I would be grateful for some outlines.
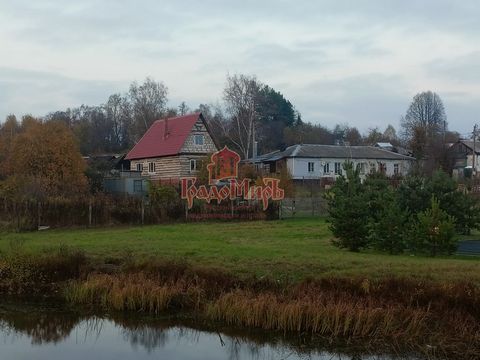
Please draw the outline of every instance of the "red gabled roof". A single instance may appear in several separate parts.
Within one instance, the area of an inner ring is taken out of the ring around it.
[[[147,131],[140,140],[126,156],[127,160],[166,156],[178,154],[191,131],[193,126],[201,116],[201,112],[188,115],[156,120]],[[165,133],[168,128],[168,134]]]

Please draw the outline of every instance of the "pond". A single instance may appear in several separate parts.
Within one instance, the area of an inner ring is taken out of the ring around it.
[[[281,335],[255,331],[242,331],[195,324],[164,319],[163,320],[138,316],[112,315],[90,315],[67,310],[57,307],[33,306],[0,305],[0,359],[31,360],[43,359],[47,360],[67,359],[71,360],[100,359],[105,360],[146,359],[187,360],[201,359],[262,360],[275,360],[279,359],[292,360],[304,359],[345,360],[392,359],[392,357],[379,354],[373,355],[364,355],[352,350],[326,348],[318,345],[314,346],[311,340],[302,337],[286,338]]]

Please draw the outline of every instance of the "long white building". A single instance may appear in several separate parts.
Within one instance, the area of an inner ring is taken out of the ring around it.
[[[283,151],[277,151],[257,157],[254,161],[257,165],[262,167],[264,171],[272,173],[278,172],[280,168],[286,166],[294,180],[302,180],[328,178],[335,178],[341,175],[343,171],[343,164],[346,162],[352,162],[355,167],[359,169],[361,177],[365,177],[369,173],[378,171],[383,172],[388,176],[406,176],[415,160],[415,158],[376,147],[370,146],[348,146],[305,144],[291,145]]]

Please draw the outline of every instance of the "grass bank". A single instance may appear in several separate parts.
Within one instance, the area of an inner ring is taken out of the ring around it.
[[[186,261],[194,265],[222,268],[239,276],[253,276],[296,281],[308,278],[355,277],[372,279],[390,277],[411,277],[436,281],[462,281],[467,280],[480,285],[480,260],[468,258],[433,258],[404,255],[392,256],[370,252],[354,253],[338,249],[331,244],[332,236],[324,219],[294,219],[290,220],[263,222],[204,223],[115,228],[54,230],[30,233],[0,233],[0,252],[8,251],[12,246],[17,247],[21,246],[24,252],[36,254],[49,249],[66,246],[81,250],[89,257],[100,263],[116,263],[128,259],[161,259],[167,261]]]

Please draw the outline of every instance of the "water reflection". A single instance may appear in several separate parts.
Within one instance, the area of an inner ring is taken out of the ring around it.
[[[264,360],[297,360],[301,359],[344,360],[372,360],[393,358],[381,355],[362,355],[351,349],[335,349],[330,346],[313,345],[312,340],[304,337],[287,338],[262,332],[247,332],[225,328],[214,329],[210,326],[175,322],[150,318],[89,315],[57,308],[23,307],[8,305],[0,305],[0,359],[64,359],[67,353],[69,360],[82,359],[156,359],[186,360],[195,359]]]

